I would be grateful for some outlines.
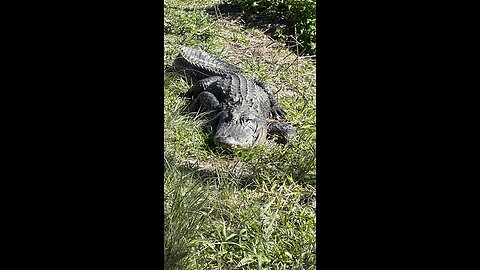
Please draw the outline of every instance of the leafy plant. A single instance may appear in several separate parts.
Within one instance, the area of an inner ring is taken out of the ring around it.
[[[293,33],[306,51],[311,54],[315,54],[316,50],[316,0],[229,0],[234,4],[238,5],[244,12],[254,12],[260,14],[277,23],[284,22],[296,33]],[[282,33],[276,33],[277,36],[282,36]]]
[[[203,11],[198,10],[189,12],[181,9],[176,9],[170,8],[171,10],[165,13],[164,22],[164,26],[165,34],[174,34],[180,36],[182,36],[186,39],[194,39],[202,41],[208,41],[214,37],[216,30],[212,25],[209,20],[208,14]]]

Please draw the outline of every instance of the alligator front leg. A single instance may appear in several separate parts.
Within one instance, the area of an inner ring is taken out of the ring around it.
[[[200,93],[197,97],[187,108],[184,112],[188,113],[189,112],[194,112],[199,111],[204,112],[217,111],[221,109],[221,105],[217,98],[210,92],[205,91]]]
[[[268,131],[269,133],[279,135],[281,140],[279,141],[282,143],[286,143],[296,136],[296,131],[294,127],[289,123],[285,122],[273,121],[268,121]]]
[[[271,115],[273,119],[283,118],[287,114],[286,113],[283,109],[278,106],[278,102],[274,96],[272,91],[270,87],[262,81],[254,80],[255,83],[263,89],[263,90],[268,96],[270,102],[271,108]]]
[[[217,81],[223,77],[219,76],[212,76],[207,78],[200,80],[193,85],[186,93],[181,94],[181,96],[186,97],[195,97],[199,96],[201,92],[205,91],[209,86]]]

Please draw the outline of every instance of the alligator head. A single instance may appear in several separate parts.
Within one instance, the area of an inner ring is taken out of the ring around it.
[[[258,116],[254,113],[248,111],[234,110],[224,111],[220,113],[214,136],[214,141],[217,146],[224,148],[240,147],[245,148],[253,146],[264,142],[266,139],[268,131],[268,125],[266,120]]]

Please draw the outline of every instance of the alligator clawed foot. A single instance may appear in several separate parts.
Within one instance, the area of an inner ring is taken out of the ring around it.
[[[283,109],[278,106],[273,106],[271,110],[272,117],[275,119],[282,118],[286,115],[286,113]]]

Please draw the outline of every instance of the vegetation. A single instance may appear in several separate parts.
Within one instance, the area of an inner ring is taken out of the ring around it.
[[[315,54],[316,50],[316,0],[230,0],[231,2],[240,6],[243,11],[253,11],[279,23],[286,23],[294,34],[305,49],[307,53]],[[279,35],[283,35],[285,33],[276,33]]]
[[[165,45],[164,65],[170,65],[182,46],[192,46],[199,47],[243,69],[249,77],[265,81],[278,91],[278,99],[282,107],[288,112],[287,120],[297,126],[299,136],[286,145],[277,144],[274,137],[265,144],[249,149],[237,149],[226,151],[213,147],[210,131],[206,124],[208,120],[201,114],[184,115],[180,113],[188,102],[178,96],[189,89],[191,82],[179,74],[165,72],[164,97],[165,205],[165,244],[165,269],[316,269],[315,216],[316,148],[315,87],[316,83],[315,65],[310,58],[297,56],[279,43],[273,41],[257,29],[248,29],[244,25],[224,19],[220,16],[209,15],[205,10],[220,1],[195,1],[167,0],[164,11]]]

